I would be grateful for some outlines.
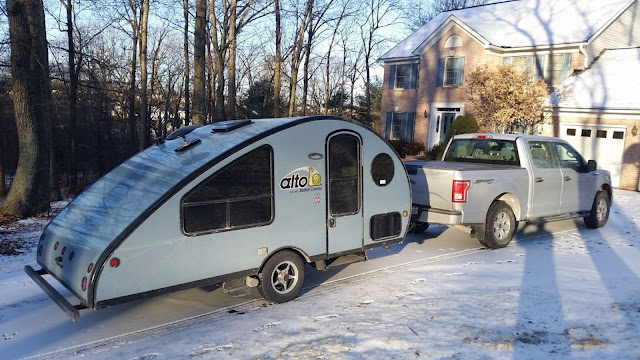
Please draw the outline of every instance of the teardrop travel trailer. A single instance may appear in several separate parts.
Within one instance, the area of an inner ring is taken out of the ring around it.
[[[200,127],[185,127],[129,159],[98,180],[75,199],[52,220],[41,236],[37,250],[38,271],[26,265],[25,271],[75,322],[81,309],[95,309],[173,291],[242,279],[242,283],[257,288],[265,298],[274,302],[288,302],[299,293],[305,278],[305,261],[320,270],[350,261],[366,259],[366,249],[402,242],[407,232],[411,199],[408,176],[399,156],[377,133],[359,123],[332,116],[225,121]],[[72,305],[42,277],[48,274],[61,283],[80,300],[80,305]]]

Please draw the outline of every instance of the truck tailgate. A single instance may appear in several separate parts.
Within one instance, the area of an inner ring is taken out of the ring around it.
[[[428,206],[439,209],[448,210],[453,210],[453,203],[451,202],[452,184],[456,169],[447,167],[437,167],[427,166],[430,162],[425,162],[421,164],[406,164],[411,182],[412,190],[412,203]]]

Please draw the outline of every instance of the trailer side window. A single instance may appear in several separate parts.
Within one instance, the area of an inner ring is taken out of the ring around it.
[[[372,178],[375,184],[379,186],[385,186],[389,184],[393,178],[395,170],[392,158],[388,154],[384,153],[379,153],[373,160],[371,166],[371,172]]]
[[[264,145],[244,155],[223,168],[197,186],[182,199],[182,209],[181,213],[183,230],[186,234],[194,234],[263,225],[270,223],[273,216],[272,165],[273,151],[270,146]]]

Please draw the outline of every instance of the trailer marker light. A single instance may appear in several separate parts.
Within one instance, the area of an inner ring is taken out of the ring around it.
[[[85,277],[87,276],[83,277],[82,282],[82,290],[85,291],[86,291],[87,285],[87,277]]]
[[[471,180],[453,180],[452,193],[452,202],[457,203],[465,203],[467,200],[467,196],[468,190],[471,185]]]
[[[73,250],[69,255],[69,260],[72,260],[74,256],[75,252]]]
[[[58,250],[57,249],[59,245],[59,242],[56,242],[54,246],[54,250]]]
[[[66,246],[62,248],[61,254],[64,255],[66,251]]]
[[[407,217],[408,216],[408,212],[406,211],[407,210],[403,211],[403,217]]]
[[[115,257],[110,260],[110,266],[115,268],[119,266],[120,264],[120,259],[116,257]]]
[[[87,272],[90,273],[91,273],[91,272],[93,268],[93,263],[90,263],[87,269]]]

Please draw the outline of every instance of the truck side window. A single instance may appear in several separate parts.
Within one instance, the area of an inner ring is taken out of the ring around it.
[[[561,168],[569,168],[574,170],[577,172],[582,172],[586,169],[586,165],[581,155],[575,150],[566,144],[559,143],[555,143],[556,148]]]
[[[273,216],[273,188],[272,184],[273,172],[273,151],[270,146],[264,145],[238,158],[205,180],[183,197],[181,207],[182,224],[184,233],[192,235],[200,233],[263,225],[270,223]]]
[[[384,153],[379,153],[373,160],[371,166],[371,175],[373,180],[376,185],[381,186],[385,186],[389,184],[393,178],[395,170],[392,158],[388,154]]]
[[[529,143],[529,149],[534,166],[538,168],[554,168],[553,160],[552,160],[550,148],[548,143],[544,142],[537,142],[533,141]]]

